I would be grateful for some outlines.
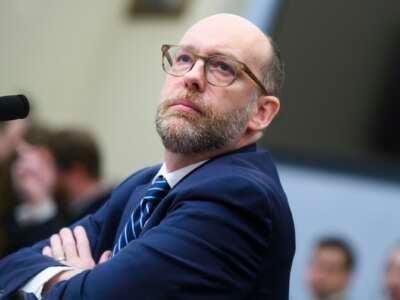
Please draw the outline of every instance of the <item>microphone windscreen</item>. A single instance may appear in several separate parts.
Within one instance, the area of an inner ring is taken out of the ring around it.
[[[0,97],[0,121],[8,121],[12,120],[26,118],[29,113],[30,107],[28,99],[23,95],[11,95],[9,96],[4,96]]]

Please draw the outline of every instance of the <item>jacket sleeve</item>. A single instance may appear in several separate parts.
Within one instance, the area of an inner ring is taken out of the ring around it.
[[[49,244],[49,240],[43,240],[28,248],[24,248],[0,260],[0,299],[8,299],[10,295],[15,293],[31,279],[37,274],[49,267],[56,266],[63,266],[58,262],[41,254],[42,249]],[[131,175],[114,190],[110,198],[96,213],[81,220],[70,226],[72,228],[78,225],[82,225],[87,232],[90,244],[95,260],[99,258],[101,254],[101,248],[98,244],[100,235],[107,236],[108,242],[111,244],[123,210],[130,195],[137,184],[135,177],[140,171]]]
[[[43,247],[49,244],[49,240],[43,240],[28,248],[24,248],[0,260],[0,299],[6,299],[12,294],[17,291],[33,277],[46,268],[54,266],[62,266],[60,263],[48,257],[41,254]],[[108,216],[110,209],[110,204],[106,202],[105,206],[94,215],[90,216],[71,226],[73,227],[79,224],[85,227],[86,231],[87,231],[92,250],[97,241],[98,232],[100,231],[104,219]]]
[[[209,184],[183,195],[175,202],[160,224],[147,231],[137,239],[131,242],[114,257],[107,262],[97,266],[92,270],[83,272],[67,281],[58,283],[51,291],[46,299],[52,300],[59,299],[71,300],[88,299],[104,300],[115,299],[223,299],[241,299],[250,291],[259,272],[269,245],[269,239],[271,232],[271,223],[264,201],[268,200],[265,192],[242,178],[238,179],[232,176],[229,189],[214,194],[208,191],[217,191]]]

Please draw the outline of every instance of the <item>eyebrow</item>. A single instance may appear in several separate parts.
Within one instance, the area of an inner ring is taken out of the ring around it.
[[[219,50],[214,50],[211,52],[207,53],[207,56],[221,55],[230,57],[238,61],[242,61],[241,60],[237,58],[234,54],[227,52]],[[196,52],[198,52],[197,51],[196,47],[189,45],[181,44],[179,45],[191,51]]]

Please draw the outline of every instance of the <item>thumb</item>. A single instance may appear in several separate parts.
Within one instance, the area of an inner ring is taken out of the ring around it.
[[[111,258],[112,254],[113,253],[109,250],[106,250],[101,256],[99,260],[99,264],[103,263],[107,261]]]

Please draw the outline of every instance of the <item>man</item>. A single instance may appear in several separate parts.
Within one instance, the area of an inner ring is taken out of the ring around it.
[[[398,244],[392,251],[389,257],[384,278],[384,284],[386,293],[390,300],[400,300],[400,247]]]
[[[66,229],[29,249],[22,250],[0,262],[0,286],[7,295],[18,289],[52,299],[288,299],[289,276],[295,245],[294,227],[291,214],[275,168],[268,154],[257,150],[254,144],[278,112],[280,103],[276,96],[282,79],[282,71],[278,55],[271,42],[255,25],[238,16],[222,14],[203,19],[190,28],[177,46],[162,45],[163,68],[168,75],[161,93],[161,102],[157,111],[156,126],[165,148],[164,164],[136,172],[113,191],[111,197],[96,214],[83,220],[72,229]]]
[[[101,176],[101,157],[99,148],[93,136],[88,132],[78,129],[67,128],[55,132],[54,136],[54,140],[51,151],[54,156],[57,172],[57,179],[56,186],[58,199],[65,207],[65,211],[68,223],[74,222],[89,214],[93,213],[102,206],[111,193],[111,189],[103,183]]]
[[[351,280],[353,274],[355,261],[353,252],[348,244],[342,239],[328,237],[330,238],[324,238],[319,241],[314,251],[311,261],[308,278],[311,289],[316,300],[341,300],[345,299],[345,293]]]

